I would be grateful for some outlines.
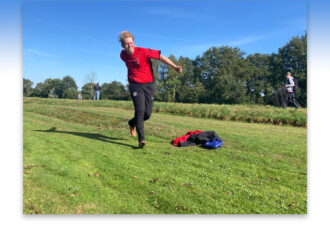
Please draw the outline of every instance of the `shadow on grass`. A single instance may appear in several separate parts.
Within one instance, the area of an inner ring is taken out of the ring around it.
[[[60,131],[56,130],[56,127],[53,127],[47,130],[35,130],[33,131],[52,133],[58,133],[69,134],[78,136],[92,139],[102,141],[120,145],[130,147],[133,149],[140,149],[136,146],[135,146],[118,142],[114,141],[115,140],[125,140],[127,139],[122,139],[110,137],[103,135],[95,133],[74,132],[72,131]]]

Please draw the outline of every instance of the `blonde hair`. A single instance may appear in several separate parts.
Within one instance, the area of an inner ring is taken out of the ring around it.
[[[126,39],[127,37],[131,37],[133,40],[134,42],[134,35],[131,33],[127,31],[122,31],[119,35],[119,40],[121,43],[122,45],[124,41],[124,39]]]

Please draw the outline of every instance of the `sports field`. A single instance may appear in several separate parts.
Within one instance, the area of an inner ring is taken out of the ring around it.
[[[297,119],[298,121],[283,122],[274,124],[267,122],[258,122],[258,114],[251,112],[259,109],[252,106],[235,106],[228,112],[241,110],[254,115],[249,119],[235,120],[231,114],[227,120],[224,113],[219,112],[219,119],[196,117],[192,111],[180,114],[159,109],[165,103],[155,103],[155,108],[151,118],[145,125],[146,140],[147,144],[144,149],[137,149],[137,139],[129,135],[127,122],[133,115],[132,102],[90,101],[78,101],[59,99],[24,98],[23,133],[23,212],[27,214],[189,214],[307,214],[307,143],[306,110],[282,109],[267,107],[262,108],[262,115],[281,113],[281,119]],[[198,129],[204,131],[215,131],[223,141],[223,146],[216,150],[209,150],[198,146],[181,148],[170,145],[172,138],[184,135],[188,131]]]

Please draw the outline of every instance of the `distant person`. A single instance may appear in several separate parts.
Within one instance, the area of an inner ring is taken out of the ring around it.
[[[125,62],[128,70],[128,79],[130,92],[134,105],[135,113],[134,117],[130,120],[128,122],[130,129],[131,136],[136,136],[135,127],[138,134],[138,138],[139,148],[143,148],[145,146],[144,125],[144,121],[149,119],[151,116],[153,106],[154,94],[154,78],[151,59],[157,59],[169,66],[181,74],[182,70],[182,66],[177,66],[169,59],[160,54],[162,51],[139,47],[134,46],[134,35],[127,31],[122,31],[119,36],[119,40],[123,49],[120,54],[120,58]]]
[[[286,75],[286,80],[285,84],[286,94],[287,101],[292,103],[295,107],[297,109],[298,109],[297,102],[296,104],[294,89],[295,84],[290,72],[287,72]]]
[[[101,86],[100,87],[99,83],[98,81],[96,85],[94,85],[94,100],[98,99],[97,100],[99,101]]]
[[[78,93],[77,98],[78,100],[82,100],[82,97],[80,93]]]

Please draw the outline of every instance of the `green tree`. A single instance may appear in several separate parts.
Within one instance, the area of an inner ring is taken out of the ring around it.
[[[166,64],[162,63],[160,63],[157,67],[157,71],[158,80],[156,84],[155,91],[155,99],[159,101],[167,101],[168,99],[167,93],[168,91],[166,83],[166,80],[168,68]]]
[[[175,102],[176,100],[180,82],[179,77],[180,74],[171,68],[168,68],[167,64],[161,63],[158,68],[159,83],[157,91],[157,99],[160,101]],[[168,58],[174,63],[178,65],[180,65],[179,63],[174,56],[175,55],[170,55]]]
[[[44,81],[44,82],[41,86],[42,86],[40,94],[41,98],[42,97],[48,98],[46,97],[53,98],[62,98],[63,94],[63,85],[61,79],[53,79],[49,78]]]
[[[213,47],[203,53],[202,57],[197,57],[195,61],[196,67],[200,69],[195,73],[199,74],[201,83],[204,85],[207,93],[201,98],[201,102],[214,103],[220,104],[225,103],[231,104],[236,103],[243,103],[247,101],[244,85],[244,81],[247,77],[248,72],[246,70],[247,63],[244,60],[244,55],[245,53],[238,48],[233,48],[226,46],[220,47]]]
[[[285,73],[289,71],[291,72],[293,76],[298,82],[299,88],[299,92],[295,94],[298,101],[302,106],[307,106],[307,33],[300,37],[296,36],[291,39],[285,46],[279,49],[278,54],[272,54],[271,59],[271,65],[272,77],[271,82],[274,88],[280,88],[285,81]]]
[[[33,87],[32,89],[33,82],[28,79],[23,78],[23,96],[31,96],[33,92]]]
[[[87,94],[86,90],[88,89],[86,88],[85,88],[83,93],[87,95],[85,96],[89,95],[88,98],[86,96],[86,100],[87,99],[93,99],[94,92],[94,88],[95,82],[97,78],[97,74],[95,72],[91,72],[85,76],[85,82],[88,82],[84,85],[86,86],[87,84],[89,87],[89,93]]]
[[[179,64],[184,67],[182,73],[178,75],[178,79],[179,81],[177,89],[176,97],[176,101],[178,102],[191,103],[198,103],[199,101],[200,96],[205,94],[205,89],[201,82],[200,83],[199,77],[194,74],[195,73],[194,69],[196,68],[193,61],[188,58],[180,57],[179,60]]]
[[[69,89],[74,88],[72,89],[76,89],[78,88],[74,79],[70,76],[65,76],[64,78],[63,76],[62,82],[63,86],[63,90]]]
[[[41,97],[44,85],[43,83],[36,83],[38,84],[34,87],[36,88],[33,88],[31,96],[36,97]]]
[[[159,60],[155,59],[151,59],[152,64],[152,68],[154,77],[155,86],[157,87],[158,84],[159,86],[159,74],[158,70],[159,66],[163,63]]]
[[[273,90],[269,82],[270,74],[271,76],[270,69],[270,55],[264,54],[260,54],[252,54],[247,56],[246,60],[248,65],[247,68],[248,76],[245,82],[246,91],[250,101],[254,103],[261,104],[269,103]]]
[[[101,92],[100,92],[102,99],[117,100],[128,100],[129,98],[129,93],[125,88],[123,84],[117,81],[114,81],[109,84],[110,83],[106,83],[102,84],[101,88]]]
[[[77,88],[78,88],[74,79],[70,76],[66,76],[62,78],[63,94],[63,98],[73,99],[77,98],[78,91]]]
[[[82,88],[81,93],[83,98],[88,100],[92,100],[94,95],[93,91],[91,91],[91,88],[94,87],[94,83],[86,83]]]
[[[63,98],[68,99],[76,99],[78,94],[78,90],[74,88],[68,88],[70,89],[65,89],[63,92]]]

